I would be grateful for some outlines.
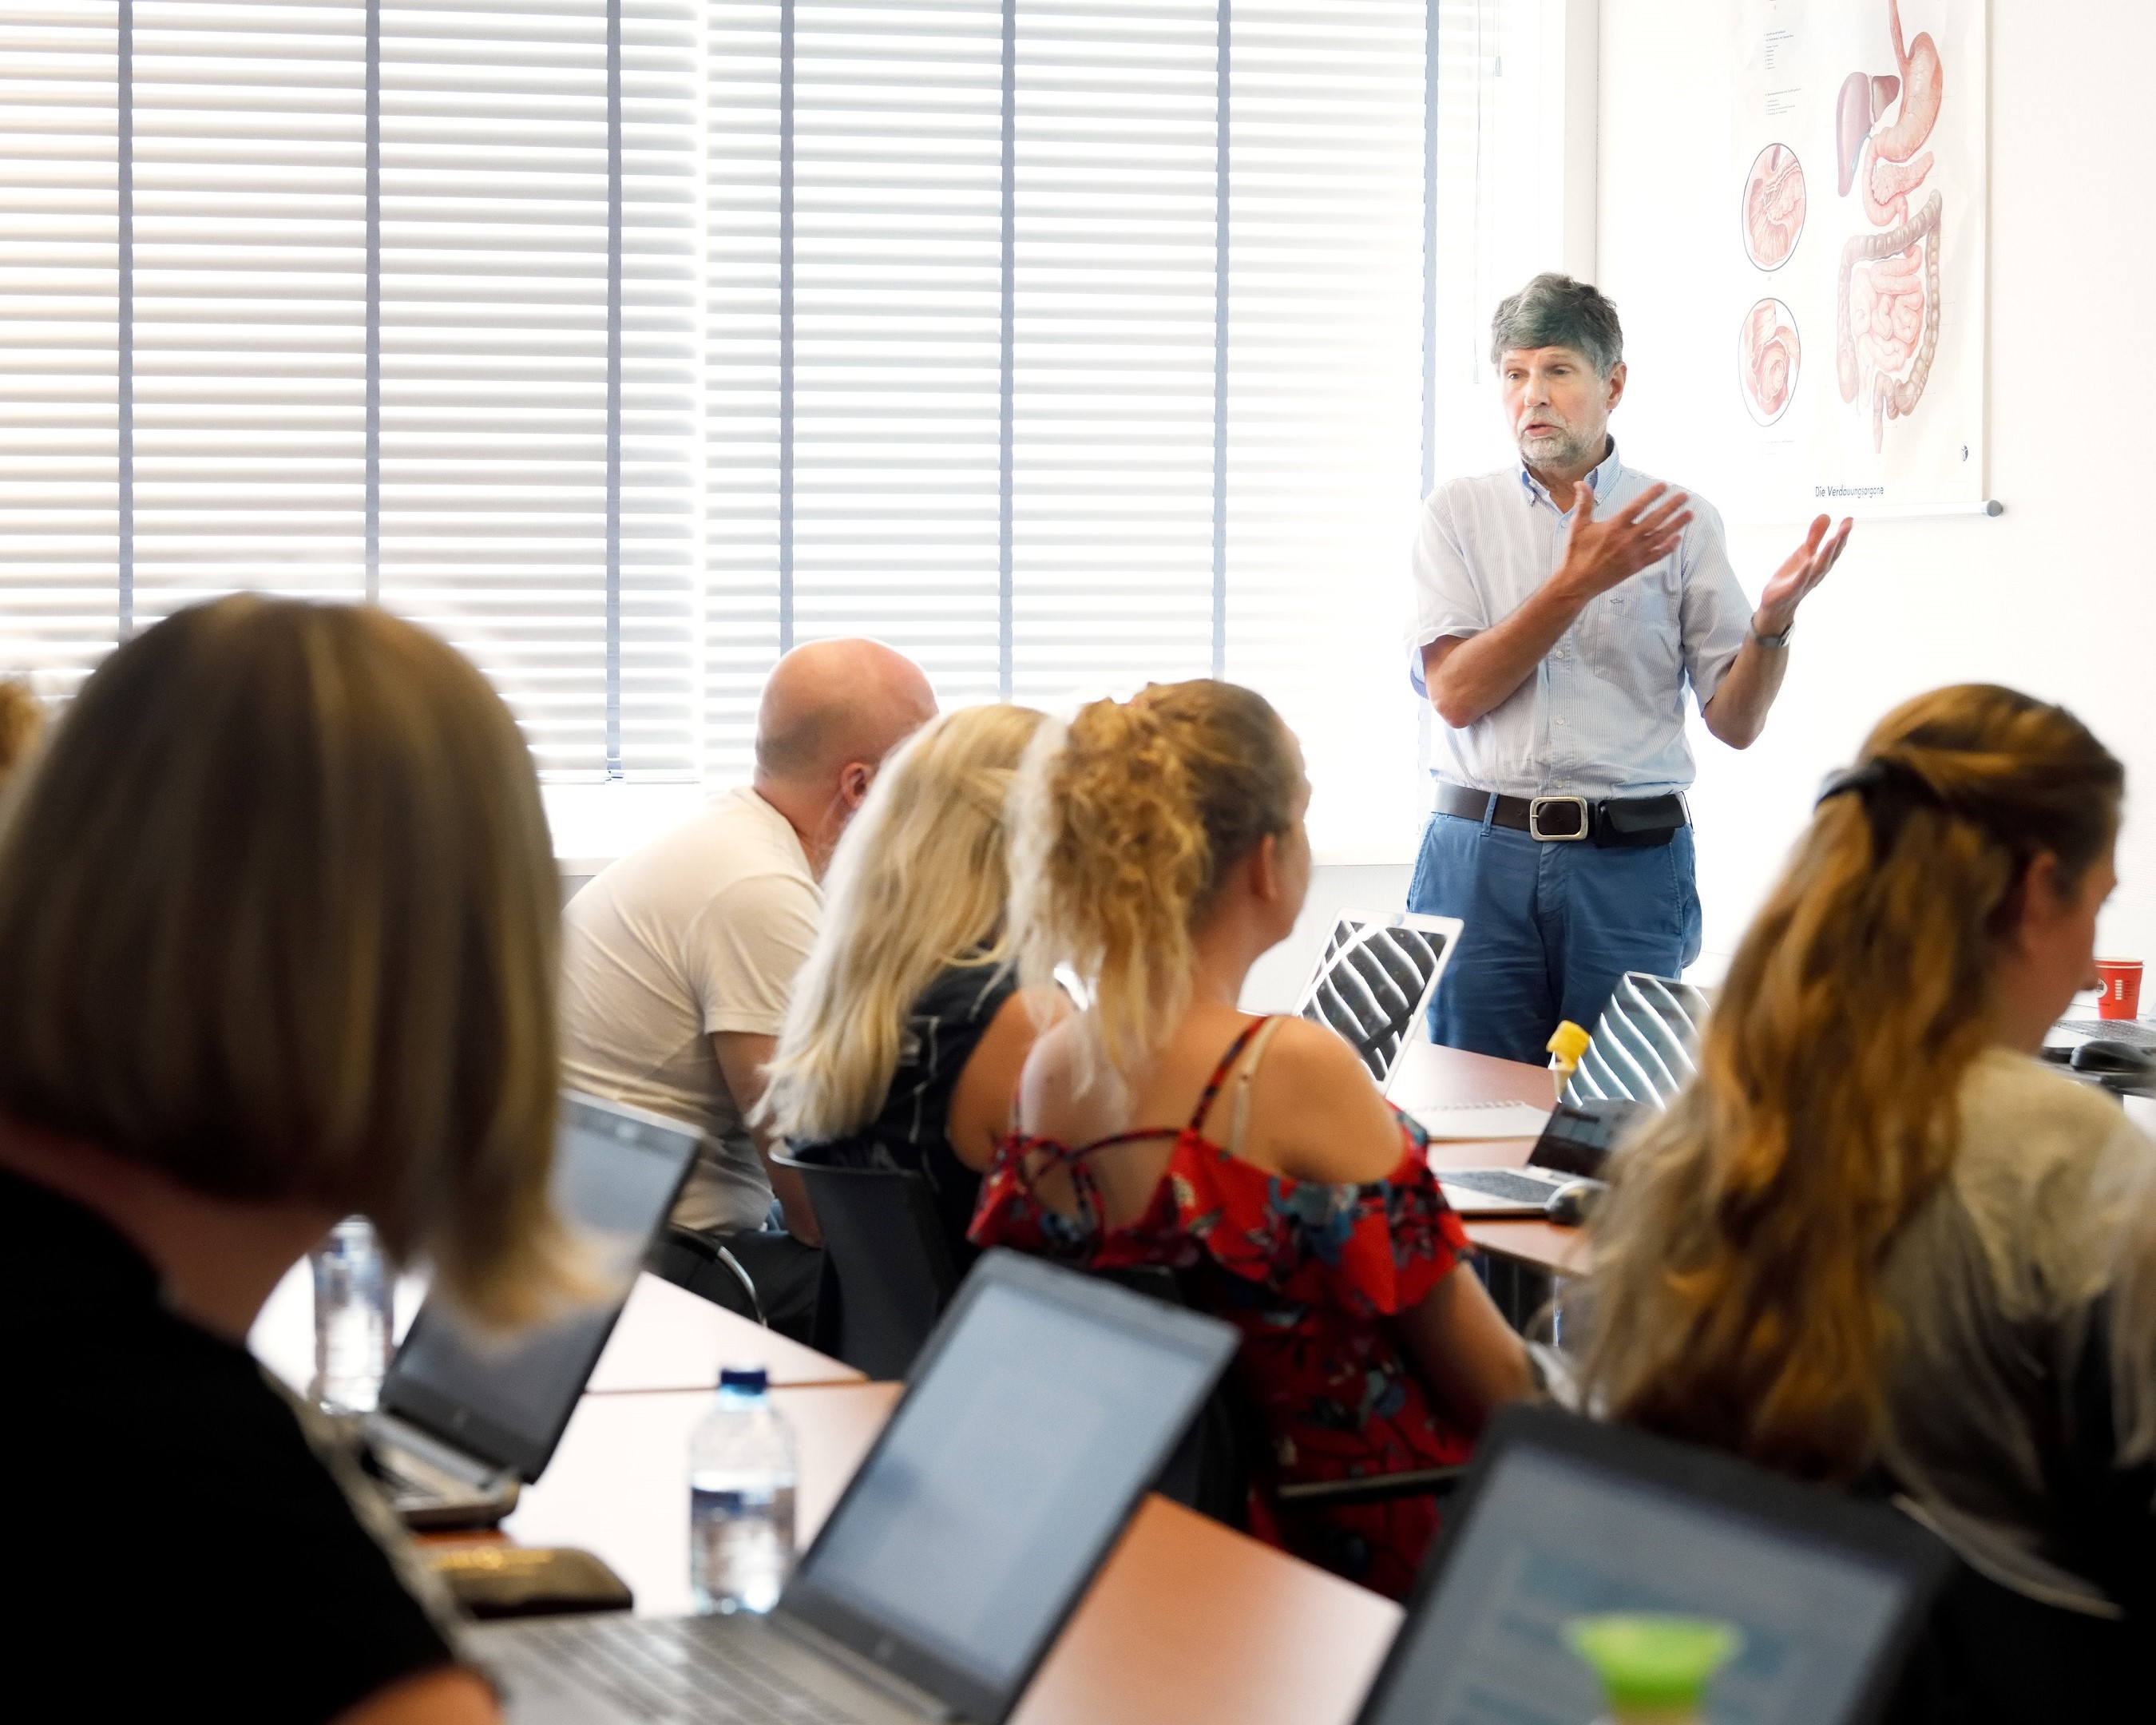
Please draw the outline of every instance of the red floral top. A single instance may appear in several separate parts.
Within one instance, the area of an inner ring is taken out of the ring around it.
[[[1240,1389],[1264,1416],[1271,1445],[1270,1469],[1254,1466],[1249,1518],[1251,1532],[1380,1592],[1404,1598],[1440,1522],[1435,1501],[1426,1497],[1313,1510],[1283,1510],[1270,1489],[1277,1483],[1332,1480],[1459,1463],[1471,1446],[1440,1416],[1405,1358],[1394,1316],[1414,1306],[1473,1250],[1429,1171],[1422,1131],[1401,1115],[1402,1159],[1387,1178],[1358,1185],[1296,1181],[1262,1170],[1204,1137],[1199,1129],[1227,1076],[1263,1020],[1245,1028],[1214,1070],[1187,1126],[1124,1132],[1079,1148],[1016,1133],[1003,1141],[984,1178],[970,1238],[1096,1269],[1157,1264],[1193,1271],[1201,1301],[1243,1332],[1235,1370]],[[1172,1136],[1175,1141],[1163,1178],[1144,1214],[1122,1227],[1106,1228],[1091,1154],[1114,1145]],[[1040,1170],[1065,1168],[1077,1198],[1075,1214],[1040,1202],[1032,1189]]]

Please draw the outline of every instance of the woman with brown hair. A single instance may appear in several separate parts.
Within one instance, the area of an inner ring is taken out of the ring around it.
[[[117,649],[82,686],[0,830],[0,1316],[13,1394],[8,1455],[27,1497],[11,1522],[18,1678],[41,1667],[111,1717],[171,1713],[372,1725],[467,1725],[500,1718],[490,1688],[459,1661],[456,1625],[346,1450],[311,1412],[273,1389],[244,1345],[252,1320],[279,1277],[341,1216],[367,1215],[395,1258],[430,1261],[437,1285],[480,1318],[511,1322],[545,1310],[566,1278],[547,1193],[557,1081],[554,1022],[558,890],[533,770],[516,726],[476,670],[439,640],[382,612],[240,597],[182,611]]]
[[[1166,1264],[1187,1271],[1198,1297],[1244,1332],[1235,1377],[1262,1417],[1269,1442],[1251,1485],[1252,1530],[1370,1586],[1399,1596],[1410,1586],[1438,1520],[1430,1497],[1290,1515],[1271,1488],[1458,1463],[1496,1406],[1532,1389],[1526,1353],[1466,1264],[1471,1250],[1428,1172],[1421,1133],[1383,1100],[1356,1052],[1327,1028],[1294,1018],[1253,1018],[1236,1005],[1251,963],[1291,932],[1308,886],[1312,858],[1302,822],[1309,793],[1296,742],[1261,696],[1222,681],[1150,686],[1131,702],[1095,701],[1035,747],[1014,811],[1013,930],[1023,980],[1042,984],[1065,966],[1082,984],[1086,1008],[1043,1034],[1023,1071],[1016,1120],[984,1180],[973,1237],[1097,1268]]]
[[[2078,988],[2091,985],[2096,917],[2112,887],[2123,769],[2070,713],[2000,687],[1964,685],[1920,696],[1889,714],[1820,798],[1810,827],[1738,949],[1704,1034],[1698,1078],[1618,1159],[1614,1189],[1595,1223],[1595,1268],[1586,1293],[1585,1388],[1609,1414],[1813,1480],[1902,1491],[1984,1577],[2097,1625],[2146,1588],[2153,1544],[2146,1491],[2123,1497],[2109,1407],[2119,1368],[2137,1381],[2147,1369],[2104,1341],[2124,1235],[2143,1212],[2152,1149],[2112,1101],[2034,1058]],[[2012,1619],[2004,1590],[1974,1609]]]
[[[44,724],[44,707],[27,679],[18,676],[0,679],[0,786],[4,786],[30,755],[41,735]]]

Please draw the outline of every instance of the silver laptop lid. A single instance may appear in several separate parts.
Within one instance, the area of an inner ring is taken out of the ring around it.
[[[907,1393],[788,1585],[779,1611],[834,1639],[971,1720],[990,1725],[1004,1718],[1133,1509],[1235,1351],[1237,1333],[1228,1325],[1036,1260],[993,1251],[978,1263],[916,1366]]]
[[[1794,1484],[1721,1455],[1547,1410],[1515,1408],[1492,1423],[1471,1476],[1358,1725],[1594,1718],[1602,1710],[1596,1680],[1563,1640],[1571,1618],[1604,1612],[1672,1612],[1732,1622],[1743,1634],[1743,1647],[1711,1691],[1713,1717],[1778,1725],[1840,1725],[1868,1717],[1897,1673],[1907,1643],[1948,1566],[1943,1546],[1892,1510]]]
[[[567,1091],[561,1101],[552,1191],[557,1212],[588,1247],[606,1291],[601,1301],[529,1331],[503,1337],[488,1337],[465,1323],[446,1303],[430,1297],[418,1313],[383,1384],[381,1409],[531,1481],[544,1470],[632,1287],[639,1261],[687,1176],[702,1137],[696,1128],[624,1106]]]

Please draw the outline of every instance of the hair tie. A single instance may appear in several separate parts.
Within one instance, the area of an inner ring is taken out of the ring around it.
[[[1890,850],[1908,812],[1917,803],[1944,809],[1948,805],[1935,787],[1916,769],[1900,761],[1877,757],[1828,776],[1815,801],[1815,808],[1837,796],[1853,793],[1861,797],[1874,839],[1875,853],[1882,855]]]

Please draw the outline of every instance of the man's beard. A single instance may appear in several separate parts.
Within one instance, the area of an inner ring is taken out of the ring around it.
[[[1589,434],[1568,429],[1553,437],[1546,434],[1532,439],[1524,435],[1516,435],[1516,444],[1522,456],[1532,465],[1558,468],[1570,467],[1578,463],[1590,450]]]

